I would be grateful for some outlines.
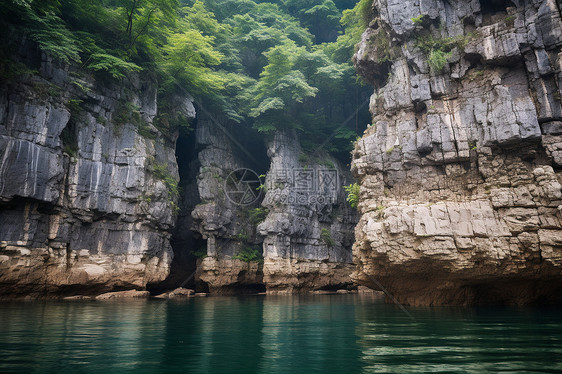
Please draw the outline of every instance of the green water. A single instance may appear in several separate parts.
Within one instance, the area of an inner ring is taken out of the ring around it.
[[[0,303],[0,372],[75,373],[308,373],[445,372],[545,372],[562,371],[562,314],[560,309],[490,308],[407,308],[415,319],[411,319],[396,306],[383,304],[379,299],[357,295],[315,295],[311,296],[263,296],[194,298],[181,301],[73,302],[34,302]]]

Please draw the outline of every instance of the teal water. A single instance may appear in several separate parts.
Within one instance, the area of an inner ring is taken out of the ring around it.
[[[193,298],[180,301],[144,300],[119,302],[22,302],[0,303],[0,372],[45,373],[305,373],[448,372],[547,372],[562,371],[562,309],[504,308],[407,308],[415,320],[410,318],[396,306],[384,304],[380,299],[358,295],[312,295],[308,296],[261,296]]]

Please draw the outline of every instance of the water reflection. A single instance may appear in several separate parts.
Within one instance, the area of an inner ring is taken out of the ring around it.
[[[486,309],[414,308],[409,311],[416,317],[414,322],[398,308],[375,299],[358,295],[314,296],[227,297],[192,298],[181,301],[143,300],[106,302],[30,303],[0,303],[0,372],[169,373],[351,373],[452,371],[481,372],[493,370],[520,371],[527,370],[562,369],[562,319],[558,309]]]
[[[387,305],[374,304],[360,310],[356,316],[358,324],[357,329],[358,342],[362,351],[362,365],[364,373],[389,372],[465,372],[480,373],[494,371],[502,371],[517,372],[526,371],[561,370],[562,366],[559,358],[562,351],[562,322],[559,310],[554,309],[496,308],[412,308],[410,310],[417,320],[413,321]]]

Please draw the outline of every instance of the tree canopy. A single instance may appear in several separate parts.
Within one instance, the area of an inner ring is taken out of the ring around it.
[[[78,64],[81,68],[117,80],[126,78],[131,73],[149,73],[158,80],[160,87],[159,99],[163,102],[180,87],[212,110],[220,112],[230,121],[254,127],[259,132],[268,133],[278,129],[292,128],[301,131],[303,144],[312,146],[324,137],[332,135],[330,151],[348,152],[350,143],[364,127],[369,119],[366,110],[355,116],[354,126],[340,126],[368,96],[368,88],[359,85],[351,63],[351,56],[369,17],[370,1],[362,0],[357,4],[352,0],[283,0],[275,3],[257,0],[6,0],[0,4],[0,25],[5,31],[0,38],[0,71],[5,78],[18,74],[22,70],[11,53],[22,36],[28,38],[51,57],[64,63]]]

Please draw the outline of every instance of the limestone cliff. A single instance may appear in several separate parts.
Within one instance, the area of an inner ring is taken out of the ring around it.
[[[144,288],[148,283],[161,281],[167,276],[173,255],[169,242],[170,232],[175,222],[175,198],[173,188],[178,179],[175,155],[175,133],[165,135],[154,126],[157,113],[157,86],[149,79],[133,77],[120,83],[95,78],[71,66],[57,66],[44,55],[36,55],[38,73],[4,84],[0,88],[0,294],[5,296],[30,295],[41,296],[99,292],[128,288]],[[189,100],[182,99],[175,105],[188,117],[195,117],[194,107]],[[26,53],[33,54],[33,50],[25,46]]]
[[[192,229],[201,235],[206,244],[200,253],[196,277],[200,286],[208,287],[209,291],[220,293],[267,291],[272,292],[297,292],[328,288],[348,288],[352,283],[350,276],[352,270],[351,251],[353,228],[358,218],[348,207],[341,187],[344,182],[350,183],[351,177],[335,160],[323,153],[310,159],[304,154],[294,133],[277,132],[263,147],[261,139],[248,139],[249,134],[243,134],[243,129],[224,128],[218,120],[202,115],[197,122],[196,137],[199,165],[197,184],[200,200],[191,213]],[[233,172],[240,169],[252,171],[257,182],[250,185],[249,193],[257,195],[246,201],[239,201],[231,189],[242,175]],[[296,192],[294,174],[300,172],[307,174],[311,184],[303,190]],[[319,173],[329,170],[333,178],[321,181],[328,183],[324,189],[316,190]]]
[[[286,132],[277,132],[267,147],[270,165],[265,184],[267,190],[262,205],[269,210],[265,221],[257,227],[263,237],[264,269],[264,279],[268,292],[294,292],[318,289],[333,289],[350,287],[352,283],[350,276],[352,269],[351,247],[353,243],[353,228],[357,220],[356,214],[345,201],[345,196],[342,186],[351,183],[352,178],[336,159],[322,152],[317,152],[312,155],[305,154],[301,148],[295,134]]]
[[[412,304],[538,303],[562,301],[562,108],[561,104],[562,72],[562,27],[559,5],[553,0],[465,0],[375,0],[373,4],[375,17],[364,34],[354,59],[358,71],[375,85],[370,107],[373,117],[372,124],[357,143],[353,155],[352,171],[360,179],[361,191],[359,207],[361,218],[356,230],[354,256],[357,267],[354,277],[362,284],[377,288],[382,284],[401,302]]]
[[[199,117],[195,134],[198,166],[196,181],[196,194],[199,198],[190,215],[190,229],[200,235],[203,241],[201,248],[192,248],[198,257],[196,279],[199,287],[207,288],[211,293],[240,293],[261,291],[263,287],[263,276],[262,267],[259,261],[245,262],[235,257],[242,252],[254,249],[261,254],[261,240],[256,236],[255,223],[250,218],[250,211],[260,205],[259,201],[252,199],[250,204],[238,204],[236,198],[231,199],[226,192],[226,183],[232,172],[246,168],[258,170],[260,163],[255,159],[263,156],[258,152],[248,152],[249,144],[241,144],[233,134],[240,133],[242,129],[235,131],[231,128],[225,128],[212,114],[203,112]]]
[[[135,288],[158,291],[187,284],[195,273],[195,287],[215,293],[268,292],[297,292],[321,289],[347,288],[351,287],[353,229],[359,217],[346,203],[342,185],[352,183],[351,175],[335,158],[320,150],[313,154],[302,150],[295,132],[281,132],[265,137],[250,128],[218,118],[201,107],[195,120],[195,107],[190,99],[177,97],[170,104],[186,121],[192,118],[195,131],[178,139],[177,131],[169,127],[168,117],[158,111],[157,84],[153,79],[133,74],[121,81],[83,71],[77,66],[60,66],[24,42],[18,58],[38,71],[0,85],[0,297],[55,297],[79,294],[84,295]],[[256,182],[249,187],[256,196],[250,201],[238,201],[234,190],[242,185],[236,170],[255,171]]]

